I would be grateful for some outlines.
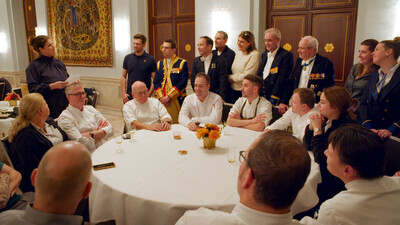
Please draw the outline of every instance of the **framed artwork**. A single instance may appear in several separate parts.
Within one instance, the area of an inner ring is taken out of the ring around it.
[[[113,63],[112,34],[111,0],[47,0],[49,36],[53,41],[56,48],[56,54],[57,58],[63,61],[66,65],[79,66],[89,66],[112,67]]]

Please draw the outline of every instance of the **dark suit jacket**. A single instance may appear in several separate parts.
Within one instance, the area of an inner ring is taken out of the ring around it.
[[[226,62],[227,69],[227,73],[228,75],[233,74],[231,69],[235,56],[236,53],[227,46],[225,46],[224,50],[222,52],[219,56],[224,58]],[[212,54],[218,55],[218,50],[216,49],[212,51],[214,53]]]
[[[11,154],[15,169],[21,173],[22,177],[20,188],[22,192],[34,191],[34,188],[31,183],[30,177],[33,170],[38,167],[40,161],[45,153],[53,146],[51,142],[41,134],[30,124],[29,126],[19,131],[17,135],[14,138],[11,144]],[[58,126],[54,120],[49,117],[46,122],[59,130],[63,137],[63,141],[69,140],[64,131],[60,128]]]
[[[313,89],[316,95],[316,102],[318,103],[321,94],[324,88],[336,85],[334,79],[335,79],[333,63],[329,59],[318,54],[316,54],[315,62],[312,69],[307,87]],[[298,88],[299,83],[302,70],[303,66],[301,65],[302,59],[298,58],[292,73],[290,77],[288,87],[284,94],[282,102],[287,105],[293,93],[294,89]]]
[[[287,87],[287,83],[291,73],[293,66],[294,61],[292,53],[286,50],[281,47],[279,47],[272,63],[270,71],[268,77],[264,80],[262,89],[260,95],[264,97],[270,101],[272,105],[278,105],[282,96],[283,96],[284,92]],[[263,72],[267,62],[268,58],[268,51],[264,51],[266,52],[262,53],[260,66],[259,67],[258,75],[263,79]]]
[[[373,99],[372,92],[376,87],[377,82],[379,81],[379,77],[378,72],[371,74],[371,78],[369,83],[367,85],[359,108],[360,118],[362,125],[370,129],[372,128],[379,129],[387,129],[392,132],[393,135],[396,136],[400,134],[400,67],[398,67],[394,73],[389,83],[384,86],[379,94],[378,93],[377,99]]]
[[[225,59],[222,57],[218,56],[215,54],[213,54],[209,68],[207,73],[210,77],[210,91],[211,91],[219,95],[225,100],[226,98],[226,92],[228,83],[228,79]],[[194,58],[191,76],[191,85],[194,91],[194,87],[195,77],[197,73],[205,71],[204,66],[204,62],[200,60],[201,56]]]

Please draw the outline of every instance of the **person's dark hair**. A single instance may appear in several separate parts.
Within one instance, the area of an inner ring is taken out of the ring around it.
[[[175,40],[171,39],[165,39],[167,40],[163,41],[171,44],[171,49],[176,49],[177,44],[176,44]]]
[[[255,85],[259,88],[259,90],[261,89],[263,85],[263,81],[261,77],[255,75],[249,74],[247,75],[243,78],[249,81]]]
[[[211,45],[212,48],[213,46],[213,41],[210,37],[206,36],[202,36],[199,38],[205,39],[206,43],[206,45]]]
[[[223,38],[224,40],[228,39],[228,34],[226,32],[222,31],[217,31],[217,33],[219,33],[223,34]]]
[[[146,44],[147,39],[145,35],[138,33],[140,34],[135,34],[133,38],[134,39],[140,39],[142,42],[142,44]]]
[[[372,53],[375,49],[376,46],[379,42],[377,40],[373,39],[367,39],[360,43],[362,44],[359,45],[363,45],[368,46],[368,50]],[[359,63],[357,65],[357,76],[361,74],[364,70],[365,66],[363,64]],[[378,70],[379,68],[379,66],[373,63],[372,63],[367,73],[371,73]]]
[[[254,172],[255,182],[254,199],[261,204],[267,205],[276,209],[285,209],[290,207],[294,201],[298,193],[303,186],[310,172],[311,162],[309,155],[303,144],[296,138],[287,132],[278,130],[274,130],[261,135],[252,149],[249,149],[248,158],[248,164]]]
[[[47,40],[51,38],[45,35],[38,35],[40,36],[36,36],[36,37],[31,39],[30,41],[30,45],[36,52],[40,54],[39,48],[44,48],[44,46]]]
[[[209,75],[206,74],[202,72],[200,72],[196,74],[195,79],[199,77],[202,77],[206,79],[208,85],[209,83],[210,85],[210,79]]]
[[[354,112],[358,107],[358,100],[354,98],[352,98],[350,93],[343,87],[339,86],[331,86],[333,87],[324,88],[323,92],[326,98],[330,104],[338,110],[341,116],[345,115],[350,119],[355,120],[356,116]]]
[[[293,94],[297,93],[299,97],[302,104],[306,104],[310,109],[314,108],[315,102],[315,94],[313,90],[309,88],[298,88],[293,91]]]
[[[393,50],[393,56],[396,61],[399,58],[400,54],[400,37],[396,37],[392,40],[386,40],[379,42],[381,43],[385,46],[384,47],[386,50],[391,49]]]
[[[366,179],[372,179],[380,177],[384,175],[385,161],[384,141],[376,134],[370,130],[358,124],[346,124],[333,131],[329,137],[329,142],[338,154],[340,161],[353,167],[361,178]]]
[[[245,40],[250,43],[251,43],[248,48],[247,51],[247,53],[249,53],[254,50],[257,50],[255,43],[255,39],[253,34],[249,31],[242,31],[239,35],[239,37],[243,38]]]

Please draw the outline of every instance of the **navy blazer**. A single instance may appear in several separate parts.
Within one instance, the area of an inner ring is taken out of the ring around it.
[[[33,170],[38,167],[39,163],[43,156],[53,145],[48,139],[41,134],[30,124],[28,127],[22,129],[18,133],[14,138],[11,144],[11,157],[14,164],[16,170],[20,172],[22,176],[22,179],[20,184],[20,188],[22,192],[34,191],[34,188],[31,183],[30,177]],[[63,141],[69,140],[66,134],[61,128],[60,129],[54,120],[49,117],[46,122],[59,130],[63,137]]]
[[[307,87],[313,89],[316,96],[316,102],[317,104],[324,88],[336,85],[335,84],[335,79],[333,63],[329,59],[318,54],[316,54],[315,62],[312,69]],[[294,89],[298,88],[299,83],[301,74],[303,67],[301,64],[302,60],[301,58],[298,58],[292,73],[290,77],[288,87],[285,92],[282,102],[287,105],[293,93]]]
[[[222,99],[226,100],[226,94],[228,82],[228,78],[225,59],[224,58],[212,53],[212,57],[207,74],[210,76],[210,88],[209,90],[221,96]],[[200,56],[194,59],[192,68],[191,79],[191,85],[194,91],[194,86],[195,78],[196,74],[200,72],[205,72],[204,66],[204,62],[200,60]]]
[[[379,76],[378,72],[371,74],[371,78],[369,83],[367,85],[359,108],[360,118],[362,125],[370,129],[372,128],[377,129],[386,129],[390,131],[392,135],[396,136],[400,134],[400,65],[394,73],[389,83],[384,86],[379,94],[378,93],[377,99],[373,99],[372,92],[376,87],[376,85],[379,80]]]
[[[220,55],[218,56],[225,58],[227,68],[227,72],[229,76],[230,75],[233,74],[231,69],[235,56],[236,53],[232,50],[226,45],[224,49]],[[214,53],[212,54],[218,55],[218,50],[216,49],[212,51]]]
[[[287,87],[287,83],[291,73],[293,66],[294,61],[292,53],[286,50],[281,47],[279,47],[272,63],[269,73],[268,77],[264,80],[262,89],[260,95],[264,97],[270,101],[272,105],[278,105],[283,95],[285,90]],[[263,74],[268,58],[268,50],[261,54],[261,62],[259,68],[258,75],[263,79]]]

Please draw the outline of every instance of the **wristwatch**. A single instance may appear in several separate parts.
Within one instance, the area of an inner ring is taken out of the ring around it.
[[[313,131],[314,133],[320,131],[322,130],[319,128],[315,128],[317,127],[313,128]]]
[[[91,139],[92,138],[94,138],[94,132],[90,132]]]

